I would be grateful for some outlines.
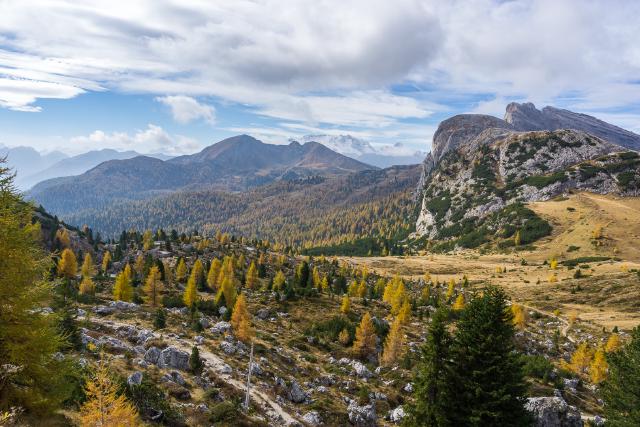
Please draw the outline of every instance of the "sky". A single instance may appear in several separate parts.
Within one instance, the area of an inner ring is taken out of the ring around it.
[[[428,150],[439,121],[458,113],[486,113],[502,117],[506,103],[532,101],[539,107],[550,105],[590,114],[640,134],[640,1],[630,0],[464,0],[306,0],[145,0],[127,1],[55,0],[0,0],[0,143],[9,146],[28,145],[42,151],[62,150],[70,155],[106,147],[147,153],[185,154],[194,152],[226,137],[245,132],[269,143],[283,143],[306,134],[352,135],[367,140],[380,149],[397,144],[398,153]]]

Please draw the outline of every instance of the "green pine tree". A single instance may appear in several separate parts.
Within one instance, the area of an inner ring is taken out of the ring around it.
[[[604,402],[606,425],[614,427],[628,427],[640,425],[640,327],[636,327],[631,334],[632,338],[628,345],[619,350],[607,354],[607,361],[609,365],[608,378],[604,383],[602,393]]]

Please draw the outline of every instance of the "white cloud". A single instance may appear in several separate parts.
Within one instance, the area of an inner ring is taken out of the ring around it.
[[[182,95],[176,95],[172,96],[156,97],[155,100],[169,107],[174,120],[182,124],[186,124],[196,120],[201,119],[211,124],[215,123],[215,109],[213,106],[199,103],[195,98]]]
[[[120,150],[134,150],[141,153],[161,153],[171,155],[178,155],[191,153],[202,147],[198,142],[190,138],[179,135],[173,136],[169,134],[159,126],[150,123],[146,129],[136,131],[133,135],[123,132],[117,132],[107,133],[101,130],[97,130],[86,136],[78,136],[70,139],[71,151],[80,152],[108,147]]]

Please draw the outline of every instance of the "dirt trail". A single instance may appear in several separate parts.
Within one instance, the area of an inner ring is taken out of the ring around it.
[[[267,409],[268,415],[274,418],[280,418],[282,425],[300,425],[300,423],[279,404],[266,393],[252,386],[250,393],[252,400]],[[246,385],[244,381],[233,378],[230,375],[222,373],[222,369],[226,362],[220,357],[210,351],[204,346],[199,346],[200,357],[204,360],[206,366],[210,367],[217,371],[220,377],[235,388],[244,392],[246,389]],[[187,352],[190,352],[193,344],[185,340],[163,336],[163,341],[170,345]],[[139,326],[131,323],[93,317],[89,321],[103,325],[112,329],[123,326]]]

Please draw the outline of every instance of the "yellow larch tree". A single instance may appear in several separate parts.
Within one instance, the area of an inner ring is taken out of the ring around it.
[[[101,266],[103,274],[106,274],[110,265],[112,258],[111,254],[109,251],[105,251],[102,258]]]
[[[345,328],[340,332],[338,336],[338,340],[343,346],[347,346],[349,343],[351,338],[350,337],[349,331]]]
[[[355,339],[352,350],[355,355],[365,360],[370,355],[374,354],[376,347],[376,336],[375,329],[370,315],[367,311],[363,316],[359,325],[356,329]]]
[[[176,272],[175,277],[178,282],[184,282],[187,276],[187,267],[185,262],[183,258],[180,258],[176,267]]]
[[[83,276],[82,280],[79,287],[79,293],[83,295],[94,295],[95,293],[95,286],[90,276]]]
[[[142,279],[144,273],[145,261],[145,260],[142,254],[139,254],[136,259],[134,265],[134,269],[139,279]]]
[[[386,366],[391,366],[400,358],[403,352],[404,342],[404,335],[402,331],[402,323],[398,317],[392,324],[388,334],[386,338],[382,358],[382,363]]]
[[[202,262],[198,257],[194,263],[191,273],[194,277],[196,281],[196,285],[198,286],[202,283],[204,283],[205,278],[204,267]]]
[[[395,289],[391,297],[391,312],[393,315],[397,315],[403,306],[408,300],[408,298],[403,281],[400,281],[395,287]]]
[[[411,316],[411,305],[408,299],[406,299],[402,305],[397,315],[397,320],[403,325],[405,325],[409,323]]]
[[[345,293],[342,300],[340,309],[341,313],[346,314],[348,314],[350,310],[350,300],[348,295],[346,294]]]
[[[183,296],[183,301],[187,307],[193,307],[198,300],[198,296],[196,280],[196,275],[192,273],[189,277]]]
[[[325,292],[326,293],[329,289],[329,284],[327,276],[325,276],[327,275],[323,276],[320,287],[321,292]]]
[[[448,286],[447,291],[445,296],[447,300],[448,299],[452,298],[455,292],[455,282],[453,278],[451,278],[448,283]]]
[[[589,375],[591,380],[594,384],[598,384],[605,380],[607,373],[608,369],[608,365],[604,349],[600,348],[596,351],[591,363],[589,367]]]
[[[218,279],[221,270],[222,264],[218,258],[214,258],[211,263],[207,277],[207,283],[210,289],[216,292],[219,286]]]
[[[281,291],[284,289],[284,285],[286,280],[285,276],[283,272],[279,270],[276,274],[273,280],[273,290],[276,291]]]
[[[465,303],[464,295],[461,292],[457,297],[452,307],[453,310],[456,311],[460,311],[464,309]]]
[[[131,301],[133,298],[132,273],[130,265],[126,264],[124,269],[116,276],[115,284],[113,290],[113,295],[115,300],[126,301]]]
[[[577,374],[586,373],[590,366],[592,359],[592,352],[587,343],[583,341],[577,348],[571,357],[570,365],[570,369]]]
[[[173,283],[173,273],[171,268],[169,264],[165,261],[163,261],[164,273],[164,281],[166,285],[172,285]]]
[[[161,294],[163,290],[163,285],[161,281],[161,276],[159,268],[157,266],[153,266],[150,270],[145,282],[144,290],[148,304],[153,307],[161,306]]]
[[[90,253],[86,253],[83,262],[81,269],[81,275],[84,277],[93,277],[95,274],[95,268],[94,266],[92,257]]]
[[[357,289],[357,295],[359,298],[363,298],[366,296],[367,290],[367,286],[365,281],[364,279],[360,281],[360,282]]]
[[[511,310],[513,315],[513,322],[516,327],[521,330],[525,328],[526,324],[526,314],[524,309],[522,305],[513,303],[511,306]]]
[[[611,334],[607,341],[605,345],[605,351],[608,353],[617,351],[621,347],[621,343],[619,335],[616,333],[612,333],[614,334]]]
[[[151,230],[145,230],[142,237],[143,241],[143,249],[146,251],[152,249],[154,244],[153,237]]]
[[[61,248],[69,248],[71,243],[70,238],[69,231],[65,228],[61,228],[56,231],[56,235],[55,238],[59,243]]]
[[[230,310],[235,304],[237,296],[237,292],[236,287],[234,281],[230,278],[225,276],[223,280],[222,284],[218,291],[216,295],[215,302],[219,303],[221,298],[224,296],[225,306]]]
[[[321,289],[321,277],[319,271],[315,265],[312,270],[312,279],[313,285],[319,292]]]
[[[118,395],[119,384],[110,378],[108,370],[103,361],[99,365],[93,378],[87,382],[85,388],[86,400],[80,409],[80,426],[85,427],[135,427],[143,425],[140,421],[135,407],[128,401],[124,395]]]
[[[556,270],[558,265],[558,262],[556,258],[554,257],[549,261],[549,265],[551,270]]]
[[[259,282],[258,273],[256,265],[254,261],[252,261],[247,271],[245,278],[245,285],[250,289],[256,289],[258,286]]]
[[[240,340],[244,342],[248,341],[253,337],[253,332],[250,321],[251,317],[246,305],[244,294],[240,294],[237,298],[234,306],[230,322],[235,335]]]
[[[78,267],[76,257],[74,253],[70,248],[65,248],[62,253],[57,267],[58,273],[61,277],[68,279],[74,279],[76,276]]]

